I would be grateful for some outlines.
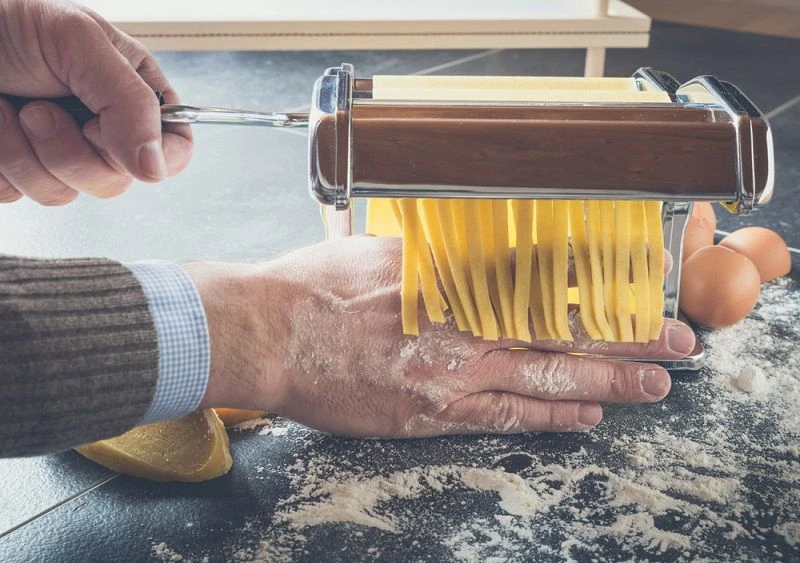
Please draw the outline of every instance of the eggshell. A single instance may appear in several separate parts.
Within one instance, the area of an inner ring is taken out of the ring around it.
[[[701,248],[713,245],[714,232],[714,228],[704,217],[698,216],[691,216],[688,220],[684,233],[682,262],[685,262],[687,258]]]
[[[716,228],[717,222],[715,213],[712,204],[708,202],[695,202],[692,213],[692,217],[700,217],[706,220],[711,226],[713,232]]]
[[[719,244],[749,258],[758,269],[762,282],[770,281],[778,277],[788,274],[791,268],[791,257],[785,241],[774,231],[761,227],[747,227],[736,231],[727,236]]]
[[[708,246],[697,251],[682,264],[680,289],[679,306],[689,319],[702,326],[713,328],[719,328],[732,325],[744,318],[752,311],[758,301],[761,280],[758,270],[748,258],[728,248],[717,246]]]

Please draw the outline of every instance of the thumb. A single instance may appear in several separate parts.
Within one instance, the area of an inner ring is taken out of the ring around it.
[[[133,176],[143,181],[159,181],[167,176],[168,170],[162,146],[162,134],[159,102],[152,89],[137,72],[136,68],[119,51],[100,25],[90,17],[83,15],[80,28],[83,33],[77,33],[68,26],[64,26],[61,49],[68,61],[62,70],[65,83],[93,112],[99,115],[99,124],[104,146],[112,158],[118,162]],[[147,54],[143,52],[142,63]]]

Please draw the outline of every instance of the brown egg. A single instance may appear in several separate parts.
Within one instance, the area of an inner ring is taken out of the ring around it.
[[[682,262],[685,262],[687,258],[701,248],[713,245],[714,228],[704,217],[692,215],[688,220],[684,234]]]
[[[719,244],[735,251],[749,258],[757,268],[762,282],[770,281],[778,277],[788,274],[791,268],[791,257],[785,241],[774,231],[761,227],[747,227],[736,231],[727,236]]]
[[[713,328],[719,328],[732,325],[744,318],[752,311],[758,300],[761,280],[758,270],[748,258],[727,248],[719,246],[708,246],[697,251],[682,265],[680,289],[680,308],[689,319],[702,326]]]
[[[715,213],[711,203],[707,202],[696,202],[693,207],[692,216],[695,217],[701,217],[707,221],[711,226],[713,232],[716,228],[717,222]]]

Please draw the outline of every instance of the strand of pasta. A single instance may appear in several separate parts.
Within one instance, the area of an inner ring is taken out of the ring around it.
[[[661,216],[661,201],[646,201],[644,205],[645,220],[647,232],[648,260],[650,279],[650,313],[651,313],[649,338],[654,341],[659,338],[663,324],[664,302],[664,277],[665,259],[663,250],[664,246],[664,239]]]
[[[531,283],[532,279],[533,242],[532,238],[533,232],[534,202],[529,200],[514,200],[511,206],[514,212],[514,220],[516,231],[516,251],[515,262],[516,268],[514,294],[514,325],[517,339],[527,342],[532,342],[528,319],[528,312],[533,290]],[[533,316],[535,327],[542,317]]]

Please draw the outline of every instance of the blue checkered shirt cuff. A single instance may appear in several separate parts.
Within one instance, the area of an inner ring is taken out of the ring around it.
[[[204,396],[209,377],[210,361],[210,349],[208,328],[204,310],[198,291],[186,272],[176,264],[164,261],[148,261],[126,264],[140,283],[147,298],[156,329],[159,353],[159,375],[154,399],[142,422],[144,424],[180,418],[195,410]]]

